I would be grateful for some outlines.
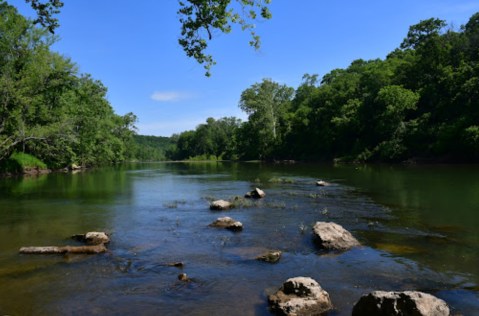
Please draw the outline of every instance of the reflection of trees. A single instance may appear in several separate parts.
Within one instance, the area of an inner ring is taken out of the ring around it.
[[[0,240],[5,242],[4,249],[16,252],[20,246],[56,244],[60,241],[66,243],[70,241],[64,239],[76,233],[82,233],[93,230],[108,230],[113,214],[110,207],[120,197],[124,199],[131,195],[131,184],[125,171],[112,169],[107,169],[74,174],[53,174],[31,177],[4,179],[0,182],[0,189],[2,193],[0,200]]]

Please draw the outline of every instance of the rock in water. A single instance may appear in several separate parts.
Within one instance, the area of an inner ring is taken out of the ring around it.
[[[103,232],[88,232],[85,234],[81,234],[73,235],[71,238],[75,240],[83,242],[89,245],[93,245],[106,244],[110,242],[110,240],[107,234]]]
[[[272,250],[274,251],[269,251],[260,256],[259,256],[255,259],[262,261],[268,262],[270,263],[274,263],[278,262],[281,257],[282,253],[281,251],[277,250]]]
[[[322,180],[320,180],[316,182],[316,185],[319,186],[328,186],[331,184],[327,182]]]
[[[191,282],[191,280],[187,275],[186,273],[182,273],[178,275],[178,280],[186,282]]]
[[[240,222],[233,219],[229,217],[222,217],[220,218],[219,218],[209,225],[210,226],[214,227],[225,228],[234,231],[241,231],[243,228],[243,224]]]
[[[278,291],[268,297],[272,310],[279,314],[284,315],[298,316],[307,315],[318,315],[327,311],[333,308],[329,295],[314,279],[307,277],[297,277],[288,279]]]
[[[245,197],[248,198],[255,198],[257,199],[265,197],[265,195],[266,195],[264,191],[258,188],[255,188],[255,190],[253,190],[245,194]]]
[[[94,245],[105,244],[110,242],[110,240],[107,234],[103,232],[87,232],[85,235],[85,242],[89,245]]]
[[[363,316],[361,315],[374,316],[388,315],[395,316],[405,315],[422,316],[446,316],[450,315],[450,310],[446,303],[442,300],[432,295],[426,293],[415,291],[393,292],[379,291],[375,291],[361,297],[359,301],[354,305],[352,313],[353,316]]]
[[[322,248],[329,250],[335,250],[344,251],[356,246],[359,246],[360,244],[352,235],[351,233],[342,227],[342,226],[332,222],[316,222],[313,228],[314,236],[316,243]]]
[[[223,200],[215,200],[217,201],[213,201],[210,205],[210,209],[213,210],[227,210],[231,208],[232,208],[232,204],[230,202]]]

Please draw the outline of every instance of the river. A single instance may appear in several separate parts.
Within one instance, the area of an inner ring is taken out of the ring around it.
[[[0,179],[0,315],[116,315],[120,314],[167,315],[268,315],[267,295],[276,291],[288,277],[311,276],[330,294],[335,310],[329,315],[350,315],[352,307],[362,294],[375,290],[420,290],[444,299],[455,314],[479,315],[479,166],[339,166],[315,164],[207,163],[147,163],[92,170],[75,174],[56,173],[34,177]],[[112,235],[108,253],[97,255],[20,255],[19,247],[75,244],[68,236],[89,231],[106,231]],[[335,221],[349,230],[364,246],[339,254],[324,253],[313,245],[311,228],[316,221]],[[228,199],[240,196],[255,187],[261,187],[268,195],[263,199],[247,203],[226,212],[209,211],[211,199]],[[229,216],[244,223],[244,231],[235,232],[209,227],[209,223],[222,216]],[[257,261],[255,257],[268,249],[278,249],[284,252],[279,262],[274,264]],[[185,272],[193,282],[179,282],[177,275]],[[330,182],[331,186],[319,187],[314,184],[318,178]],[[184,262],[183,268],[168,266],[173,262]]]

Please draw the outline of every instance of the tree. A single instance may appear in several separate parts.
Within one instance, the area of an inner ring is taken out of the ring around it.
[[[215,29],[223,33],[230,33],[233,25],[236,24],[240,26],[242,30],[249,30],[251,35],[251,41],[248,43],[257,50],[260,46],[260,38],[254,31],[255,26],[253,22],[259,16],[265,19],[271,19],[271,14],[267,6],[272,0],[237,0],[233,2],[239,6],[238,10],[234,8],[231,0],[188,0],[184,1],[179,1],[180,6],[179,13],[182,26],[181,35],[179,42],[188,57],[192,57],[206,69],[206,76],[210,76],[210,69],[215,63],[212,55],[205,53],[208,46],[208,41],[212,40]]]
[[[434,18],[429,18],[431,19],[424,20],[410,27],[407,36],[401,44],[401,48],[405,49],[410,48],[416,48],[434,36],[438,36],[441,30],[446,26],[446,21]]]
[[[249,122],[254,132],[258,151],[259,158],[263,159],[268,158],[275,148],[280,144],[287,130],[287,124],[286,115],[292,98],[294,93],[294,89],[285,85],[281,85],[269,79],[263,79],[262,83],[256,83],[241,93],[239,107],[249,115]]]
[[[58,19],[54,18],[54,15],[59,13],[60,11],[59,9],[63,6],[63,2],[59,0],[47,0],[46,2],[42,2],[38,0],[26,0],[26,2],[31,4],[31,6],[37,13],[37,19],[33,21],[35,24],[39,23],[44,27],[51,33],[53,34],[55,29],[59,26]]]
[[[0,161],[4,160],[16,151],[32,155],[46,162],[50,168],[64,167],[72,163],[87,165],[107,164],[122,161],[126,158],[134,130],[135,116],[130,113],[124,116],[116,115],[106,98],[106,88],[99,82],[86,75],[79,74],[76,66],[68,59],[50,50],[50,46],[54,43],[54,38],[46,29],[35,27],[33,22],[18,14],[16,9],[4,2],[0,2]]]

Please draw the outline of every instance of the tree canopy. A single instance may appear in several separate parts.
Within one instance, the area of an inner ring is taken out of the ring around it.
[[[20,152],[30,154],[46,162],[49,167],[55,168],[64,167],[74,163],[85,166],[121,162],[129,157],[128,147],[134,132],[135,115],[131,113],[122,116],[116,115],[106,98],[107,89],[102,83],[94,79],[89,74],[79,74],[76,65],[68,59],[50,50],[50,46],[54,43],[54,38],[47,29],[34,27],[34,22],[18,14],[16,9],[4,2],[0,2],[0,162],[16,152]]]

